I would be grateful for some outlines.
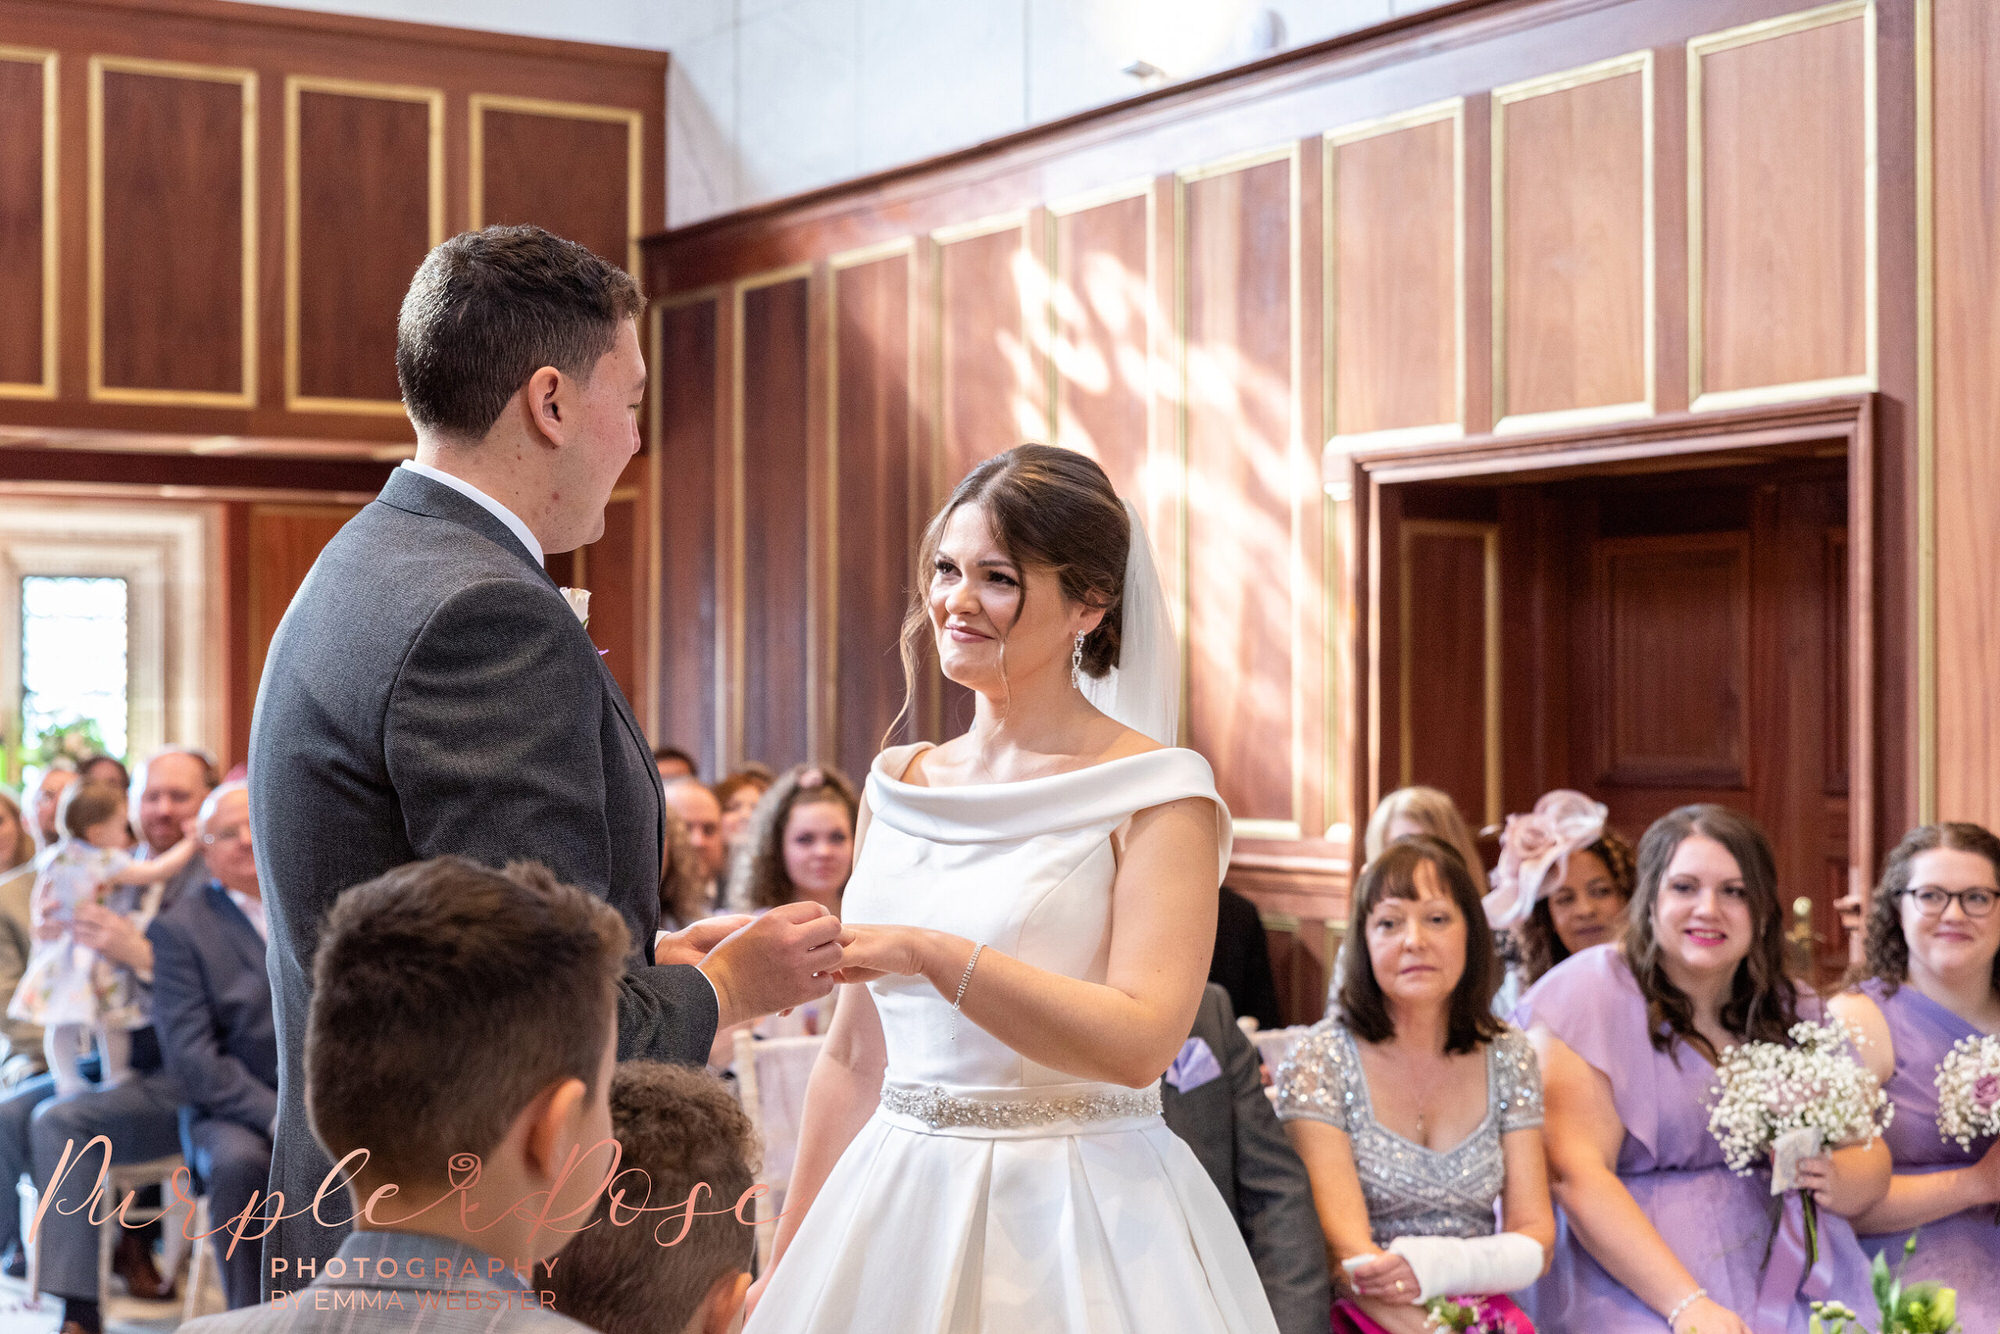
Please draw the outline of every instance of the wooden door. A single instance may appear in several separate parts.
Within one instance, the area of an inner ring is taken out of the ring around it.
[[[1574,687],[1569,768],[1576,784],[1609,804],[1616,825],[1636,835],[1661,814],[1688,802],[1714,802],[1742,809],[1760,822],[1771,839],[1798,967],[1837,969],[1842,953],[1832,903],[1845,889],[1847,874],[1845,479],[1839,466],[1784,466],[1743,477],[1720,473],[1689,478],[1629,479],[1570,488],[1571,532],[1570,674]]]
[[[1374,554],[1380,710],[1373,731],[1377,793],[1414,781],[1449,791],[1475,828],[1529,807],[1542,791],[1568,785],[1606,802],[1614,826],[1636,841],[1652,821],[1682,803],[1717,802],[1752,814],[1772,838],[1788,931],[1798,935],[1795,965],[1831,976],[1845,958],[1832,904],[1847,883],[1847,619],[1845,460],[1830,459],[1627,476],[1590,476],[1509,484],[1427,484],[1385,488]]]

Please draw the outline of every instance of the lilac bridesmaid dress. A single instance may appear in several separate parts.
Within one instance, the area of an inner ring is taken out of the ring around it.
[[[1891,994],[1879,980],[1869,979],[1858,989],[1876,1002],[1887,1020],[1894,1048],[1894,1070],[1885,1090],[1895,1105],[1894,1117],[1885,1135],[1898,1174],[1921,1174],[1971,1165],[1994,1143],[1992,1137],[1974,1141],[1970,1151],[1939,1135],[1935,1070],[1957,1040],[1980,1035],[1968,1021],[1908,985]],[[1965,1330],[1981,1333],[2000,1327],[2000,1234],[1990,1206],[1960,1212],[1919,1228],[1918,1247],[1901,1272],[1906,1280],[1936,1279],[1957,1290],[1958,1316]],[[1890,1266],[1897,1265],[1908,1230],[1860,1238],[1870,1256],[1887,1249]]]
[[[1794,1193],[1780,1204],[1770,1196],[1767,1171],[1740,1178],[1728,1169],[1707,1124],[1715,1068],[1696,1050],[1681,1042],[1664,1054],[1650,1044],[1644,998],[1618,947],[1605,944],[1578,953],[1549,972],[1525,997],[1513,1020],[1523,1030],[1540,1022],[1611,1082],[1616,1109],[1626,1130],[1616,1172],[1661,1236],[1711,1298],[1760,1334],[1805,1334],[1812,1300],[1840,1300],[1860,1311],[1873,1311],[1865,1258],[1847,1220],[1820,1210],[1820,1261],[1807,1270],[1802,1209]],[[1615,1334],[1631,1331],[1659,1334],[1663,1319],[1611,1276],[1587,1253],[1561,1218],[1552,1269],[1521,1301],[1539,1329]],[[1807,997],[1801,1011],[1817,1013],[1817,1001]]]

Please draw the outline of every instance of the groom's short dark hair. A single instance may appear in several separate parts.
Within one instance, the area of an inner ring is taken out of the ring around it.
[[[420,266],[402,304],[398,325],[397,372],[406,411],[416,426],[470,442],[484,437],[514,393],[543,365],[585,380],[616,340],[620,322],[639,316],[645,300],[631,275],[582,246],[532,225],[494,226],[454,236],[433,249]]]
[[[615,1027],[617,989],[631,941],[619,912],[536,863],[516,862],[499,871],[453,855],[401,866],[341,894],[327,916],[316,955],[305,1054],[307,1106],[315,1134],[335,1161],[358,1148],[370,1153],[359,1179],[370,1187],[393,1181],[405,1191],[444,1183],[454,1154],[489,1154],[524,1106],[549,1085],[574,1076],[593,1088],[607,1039]]]

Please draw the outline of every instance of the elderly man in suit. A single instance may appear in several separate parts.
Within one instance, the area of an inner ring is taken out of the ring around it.
[[[827,994],[840,958],[838,921],[813,905],[787,905],[751,923],[702,923],[656,944],[664,800],[650,745],[586,632],[587,602],[556,587],[541,559],[597,539],[609,493],[640,444],[636,416],[647,382],[635,323],[644,301],[631,277],[580,246],[523,225],[460,234],[434,249],[416,273],[400,314],[396,365],[418,451],[322,552],[280,624],[268,655],[249,740],[252,817],[268,903],[280,1057],[280,1109],[271,1183],[288,1213],[305,1210],[333,1167],[306,1127],[302,1041],[313,988],[310,965],[323,918],[347,888],[410,861],[456,853],[490,865],[532,859],[619,909],[633,945],[617,1006],[619,1056],[701,1063],[718,1028]],[[300,1261],[331,1258],[343,1232],[303,1214],[278,1223],[266,1242],[266,1275],[298,1274]]]
[[[1160,1086],[1165,1123],[1194,1151],[1229,1206],[1250,1250],[1282,1334],[1326,1334],[1333,1302],[1325,1247],[1305,1168],[1287,1140],[1264,1091],[1256,1048],[1238,1026],[1226,990],[1215,983],[1208,984],[1190,1037]]]
[[[198,830],[213,880],[182,897],[151,924],[147,934],[154,948],[153,1016],[166,1068],[181,1089],[181,1135],[187,1164],[205,1186],[215,1227],[239,1215],[266,1186],[277,1110],[278,1054],[266,961],[265,916],[253,854],[247,786],[239,782],[216,788],[201,808]],[[229,1306],[255,1305],[260,1299],[260,1247],[253,1242],[230,1247],[226,1233],[213,1239]]]

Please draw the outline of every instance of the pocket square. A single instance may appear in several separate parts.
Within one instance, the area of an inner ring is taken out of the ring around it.
[[[1222,1070],[1216,1057],[1207,1043],[1200,1037],[1191,1037],[1183,1047],[1166,1072],[1165,1079],[1184,1095],[1220,1077]]]

